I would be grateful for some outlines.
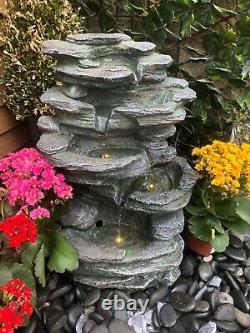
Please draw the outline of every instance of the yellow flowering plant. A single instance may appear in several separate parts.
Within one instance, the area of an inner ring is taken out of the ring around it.
[[[250,144],[246,143],[240,144],[215,140],[213,143],[202,147],[193,149],[192,155],[196,157],[195,168],[199,173],[201,177],[195,190],[190,203],[186,209],[190,213],[189,224],[190,231],[199,239],[211,242],[211,245],[218,251],[224,251],[229,243],[229,233],[232,232],[243,234],[250,232]]]

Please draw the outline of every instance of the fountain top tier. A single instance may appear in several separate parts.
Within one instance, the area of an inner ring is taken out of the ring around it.
[[[68,36],[66,41],[52,40],[47,41],[42,45],[43,52],[57,59],[56,75],[59,81],[57,86],[45,92],[42,97],[42,101],[54,109],[56,117],[42,116],[39,120],[38,124],[43,133],[37,147],[50,158],[56,166],[67,170],[69,179],[77,183],[106,185],[107,179],[114,184],[121,180],[135,178],[148,172],[151,167],[170,162],[176,155],[175,148],[168,145],[167,139],[175,133],[175,124],[185,118],[184,104],[193,100],[196,95],[185,80],[168,77],[166,69],[173,62],[170,56],[157,53],[153,43],[132,41],[130,37],[124,34],[80,34]]]
[[[77,127],[78,131],[74,129],[79,135],[92,135],[97,137],[105,133],[112,135],[113,132],[135,131],[145,128],[154,127],[167,128],[169,124],[177,123],[185,118],[185,111],[182,105],[195,99],[195,92],[189,88],[185,80],[168,77],[165,69],[173,62],[170,56],[154,52],[155,47],[153,43],[132,41],[129,36],[120,34],[84,34],[68,36],[67,41],[50,40],[45,42],[42,48],[44,53],[54,57],[57,61],[56,75],[59,81],[59,86],[47,91],[42,97],[42,101],[55,109],[60,119],[60,123],[64,126]],[[40,125],[43,129],[48,131],[57,129],[57,124],[48,122],[48,119],[41,118]]]

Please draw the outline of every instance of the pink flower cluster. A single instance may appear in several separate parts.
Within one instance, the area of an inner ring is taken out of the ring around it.
[[[45,218],[50,218],[50,213],[48,204],[52,207],[58,202],[66,200],[72,197],[72,187],[66,183],[63,175],[56,173],[52,165],[34,148],[26,148],[11,154],[0,160],[0,178],[7,190],[7,199],[10,205],[18,207],[18,208],[29,212],[29,214],[32,219]]]

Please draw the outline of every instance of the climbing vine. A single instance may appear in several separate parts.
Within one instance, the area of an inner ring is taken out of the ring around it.
[[[150,0],[146,1],[88,0],[70,0],[75,7],[80,9],[81,16],[85,16],[89,32],[96,31],[109,32],[122,31],[130,35],[137,40],[149,40],[156,43],[160,51],[171,55],[175,61],[170,70],[175,75],[186,78],[190,83],[192,88],[196,90],[198,98],[189,108],[187,120],[180,126],[175,139],[175,143],[188,154],[193,146],[206,143],[216,138],[227,140],[230,138],[236,140],[247,139],[247,119],[249,118],[250,102],[249,80],[250,74],[250,4],[248,0],[229,0],[225,1],[201,0]]]

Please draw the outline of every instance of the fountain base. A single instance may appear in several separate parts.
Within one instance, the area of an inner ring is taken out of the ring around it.
[[[182,259],[183,243],[182,239],[178,234],[182,231],[184,223],[183,213],[181,209],[174,212],[157,215],[145,214],[141,212],[129,211],[105,201],[99,202],[87,196],[86,191],[84,197],[80,192],[70,204],[62,220],[64,236],[74,245],[79,254],[80,264],[78,270],[74,272],[74,279],[85,284],[101,288],[143,289],[156,284],[160,281],[166,284],[172,284],[179,276],[179,265]]]

